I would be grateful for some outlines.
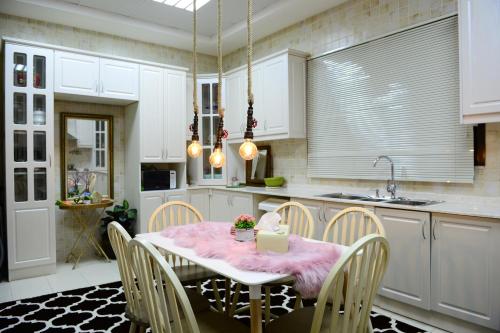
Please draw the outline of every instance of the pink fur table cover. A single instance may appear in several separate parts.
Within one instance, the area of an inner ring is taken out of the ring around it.
[[[336,244],[309,242],[296,235],[289,235],[289,252],[283,253],[266,252],[262,253],[257,251],[255,242],[237,242],[230,234],[231,223],[215,222],[202,222],[195,224],[168,227],[161,232],[162,236],[173,239],[175,244],[182,247],[191,248],[201,257],[223,259],[238,269],[273,273],[288,274],[295,277],[295,288],[305,298],[312,298],[317,296],[327,275],[342,253],[342,247]]]

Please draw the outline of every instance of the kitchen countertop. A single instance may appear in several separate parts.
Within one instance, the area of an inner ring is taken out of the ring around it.
[[[247,186],[234,188],[222,186],[190,186],[187,190],[204,189],[213,189],[280,197],[307,199],[312,200],[353,204],[367,206],[438,213],[480,217],[496,219],[500,219],[500,197],[472,196],[464,196],[423,192],[409,192],[401,191],[397,193],[397,197],[403,197],[417,200],[421,199],[437,201],[444,201],[438,203],[426,206],[414,206],[376,202],[319,197],[318,195],[338,192],[363,195],[374,195],[370,191],[357,188],[333,187],[329,187],[318,185],[305,185],[303,186],[292,186],[280,188],[272,188]]]

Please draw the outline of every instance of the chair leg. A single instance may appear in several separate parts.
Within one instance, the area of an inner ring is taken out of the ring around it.
[[[265,323],[266,325],[269,324],[271,315],[271,311],[270,309],[271,303],[270,305],[271,299],[271,288],[269,287],[265,287]]]
[[[297,310],[301,308],[302,306],[302,301],[301,294],[297,292],[295,293],[296,299],[294,306],[294,310]]]
[[[241,284],[237,282],[231,305],[229,315],[231,317],[234,315],[239,298],[240,293],[241,289]]]
[[[230,316],[231,300],[231,279],[227,278],[225,280],[225,311],[226,315]]]
[[[201,295],[202,294],[201,281],[197,281],[196,283],[197,293]]]
[[[130,326],[129,333],[136,333],[137,329],[137,327],[136,323],[132,321],[130,324]]]
[[[213,277],[211,280],[211,282],[215,299],[217,307],[217,311],[221,313],[223,313],[223,307],[219,291],[217,285],[216,281]]]

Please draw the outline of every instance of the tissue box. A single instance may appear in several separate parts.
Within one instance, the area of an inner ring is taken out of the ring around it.
[[[280,230],[275,232],[275,231],[260,230],[257,234],[257,250],[260,252],[267,251],[271,251],[281,253],[289,252],[288,251],[289,225],[280,225]]]

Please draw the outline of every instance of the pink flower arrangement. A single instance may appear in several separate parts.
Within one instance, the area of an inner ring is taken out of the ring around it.
[[[235,228],[240,229],[251,229],[255,227],[256,218],[254,216],[247,214],[242,214],[235,218],[234,224]]]

